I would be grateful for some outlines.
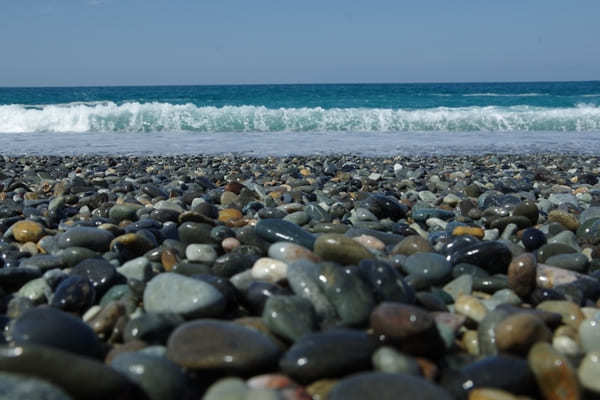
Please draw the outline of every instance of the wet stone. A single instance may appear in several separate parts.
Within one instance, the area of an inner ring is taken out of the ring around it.
[[[82,261],[72,268],[69,275],[80,277],[90,281],[96,292],[97,296],[101,297],[109,288],[121,281],[123,277],[117,272],[114,266],[104,259],[96,258],[90,258]]]
[[[162,313],[172,313],[179,314],[188,318],[209,317],[218,316],[225,311],[226,303],[225,298],[222,293],[206,282],[172,273],[164,273],[158,275],[148,282],[144,291],[144,307],[147,312]]]
[[[33,399],[56,400],[71,400],[72,398],[59,387],[47,381],[29,376],[4,372],[0,372],[0,391],[5,399]]]
[[[184,395],[186,388],[186,377],[177,365],[163,357],[150,355],[137,352],[128,352],[119,354],[111,361],[110,366],[140,386],[151,400],[159,400],[173,398],[180,398]]]
[[[550,344],[541,342],[535,344],[531,349],[528,355],[528,363],[536,379],[540,391],[544,397],[550,399],[561,398],[576,399],[580,398],[580,392],[579,385],[575,371],[568,360],[554,349]]]
[[[395,374],[379,372],[372,372],[354,375],[344,379],[337,383],[329,394],[328,399],[333,400],[392,400],[397,399],[400,392],[404,398],[416,398],[424,400],[449,400],[453,397],[445,390],[420,377],[417,377],[406,374]]]
[[[61,283],[56,288],[50,304],[53,307],[69,312],[82,313],[94,304],[96,297],[96,292],[90,281],[86,278],[78,276],[71,276],[61,281]]]
[[[352,264],[357,265],[361,260],[373,258],[372,253],[359,243],[343,235],[337,234],[323,234],[317,238],[314,244],[314,250],[317,255],[326,260],[334,261],[343,264]]]
[[[310,382],[324,378],[342,376],[349,373],[369,369],[371,365],[371,358],[375,348],[375,342],[366,334],[360,331],[348,330],[333,330],[328,332],[316,333],[304,336],[295,343],[280,359],[279,364],[282,371],[300,382]]]
[[[34,344],[48,346],[88,357],[99,357],[103,352],[102,345],[90,327],[79,319],[67,313],[51,307],[37,307],[27,311],[17,319],[10,329],[9,334],[11,341],[18,345]]]
[[[21,243],[30,242],[36,242],[41,239],[44,234],[44,227],[39,223],[34,221],[28,220],[24,220],[15,223],[11,228],[13,236],[17,241]]]
[[[522,296],[527,296],[532,292],[536,284],[536,271],[537,265],[534,254],[526,253],[513,259],[509,265],[508,270],[508,284],[510,288],[514,290],[517,295]]]
[[[266,324],[272,332],[292,342],[313,331],[317,325],[317,318],[312,304],[306,299],[296,296],[287,296],[277,295],[268,297],[265,303],[262,317]]]
[[[444,282],[450,275],[452,267],[450,263],[442,255],[434,253],[419,253],[409,256],[403,264],[402,267],[405,273],[416,276],[423,279],[430,285],[437,284]]]
[[[316,238],[311,234],[297,225],[290,222],[278,219],[261,219],[256,225],[256,231],[259,236],[270,242],[285,241],[295,243],[312,250]]]
[[[279,349],[271,339],[255,330],[231,322],[203,319],[204,320],[191,321],[179,326],[170,336],[167,345],[167,357],[180,366],[199,371],[228,371],[234,373],[256,373],[271,368],[277,361],[279,354]]]
[[[114,235],[107,230],[89,227],[75,227],[68,230],[59,236],[58,245],[60,248],[75,247],[84,247],[95,251],[102,252],[108,251],[110,243],[114,239]]]
[[[512,255],[509,249],[503,244],[496,241],[486,242],[477,243],[455,251],[450,255],[450,262],[454,265],[465,263],[476,265],[491,273],[505,273],[512,259]]]

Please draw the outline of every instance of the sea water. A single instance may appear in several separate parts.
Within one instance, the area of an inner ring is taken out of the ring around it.
[[[12,88],[0,88],[0,154],[200,154],[231,153],[267,155],[352,153],[361,155],[426,154],[452,154],[554,152],[598,153],[600,149],[600,81],[587,82],[372,84],[177,86]]]

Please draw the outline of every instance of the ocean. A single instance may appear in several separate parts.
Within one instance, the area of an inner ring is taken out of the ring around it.
[[[0,88],[0,154],[211,154],[234,153],[254,155],[330,154],[334,153],[368,155],[427,154],[532,153],[544,152],[563,153],[598,153],[600,149],[600,81],[583,82],[364,84],[316,84],[193,86]]]

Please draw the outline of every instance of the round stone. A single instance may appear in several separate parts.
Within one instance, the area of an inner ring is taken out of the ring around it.
[[[167,345],[167,357],[180,366],[194,370],[223,371],[235,373],[251,373],[255,374],[273,367],[277,360],[280,352],[278,346],[268,337],[257,331],[232,322],[204,319],[203,320],[191,321],[179,326],[170,336]]]
[[[218,255],[213,245],[205,244],[189,244],[186,248],[185,253],[187,259],[191,261],[210,264],[215,261]]]
[[[222,293],[211,285],[203,281],[187,277],[174,273],[163,273],[158,275],[148,282],[144,291],[144,308],[147,312],[164,313],[176,313],[188,318],[212,317],[221,315],[225,311],[226,301]]]
[[[40,240],[44,234],[44,229],[42,225],[36,222],[28,220],[25,220],[16,222],[12,227],[13,236],[17,241],[21,243],[30,242],[36,242]]]
[[[536,250],[545,244],[547,241],[546,237],[543,232],[535,228],[529,228],[523,231],[522,238],[522,242],[525,247],[528,251],[532,251]]]

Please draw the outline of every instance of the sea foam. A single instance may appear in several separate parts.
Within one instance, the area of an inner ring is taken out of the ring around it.
[[[257,132],[439,132],[561,131],[600,131],[600,107],[593,104],[579,104],[575,107],[551,108],[528,106],[442,107],[415,109],[367,108],[269,108],[261,106],[244,106],[202,107],[191,104],[175,104],[160,102],[143,103],[135,102],[116,103],[110,102],[58,104],[34,106],[13,104],[0,106],[0,132],[12,133],[31,132]]]

